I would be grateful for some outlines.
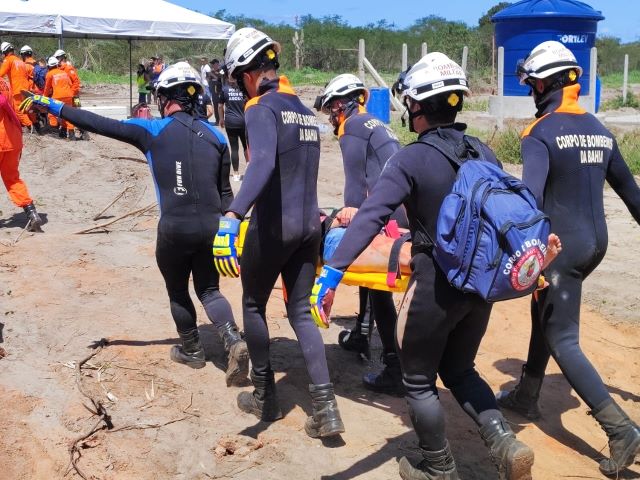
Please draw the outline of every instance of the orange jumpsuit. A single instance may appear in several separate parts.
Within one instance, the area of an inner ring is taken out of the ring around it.
[[[18,168],[22,150],[22,127],[10,100],[12,96],[8,86],[4,80],[0,77],[0,174],[12,202],[19,207],[24,207],[32,203],[32,201],[25,183],[20,177]]]
[[[68,73],[58,67],[48,70],[45,81],[44,95],[53,98],[62,102],[66,105],[73,107],[73,99],[74,93],[72,81]],[[74,126],[64,119],[60,119],[62,127],[68,131],[73,131]],[[58,118],[49,113],[49,122],[52,127],[58,127]]]
[[[71,80],[73,92],[73,97],[77,97],[80,91],[81,85],[79,77],[77,74],[76,70],[70,62],[66,61],[60,63],[59,68],[64,71],[68,74]]]
[[[24,61],[27,73],[28,80],[29,82],[29,91],[34,92],[35,92],[34,73],[34,67],[36,63],[35,59],[32,58],[34,57],[29,57],[24,60]]]
[[[8,53],[5,57],[0,69],[0,77],[8,76],[11,89],[14,108],[22,126],[31,126],[32,122],[29,116],[19,111],[19,106],[23,99],[22,90],[29,90],[29,82],[27,68],[24,62],[13,53]]]

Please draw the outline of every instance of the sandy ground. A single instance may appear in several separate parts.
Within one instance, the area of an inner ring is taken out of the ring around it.
[[[81,381],[84,391],[105,405],[114,426],[78,443],[82,456],[77,463],[88,478],[113,479],[358,479],[380,480],[397,478],[397,461],[404,454],[416,458],[416,444],[404,399],[369,393],[360,386],[361,374],[378,367],[379,341],[368,365],[338,347],[337,338],[342,326],[351,326],[357,307],[356,289],[341,286],[334,309],[335,324],[323,333],[332,375],[347,432],[339,439],[324,441],[307,438],[302,427],[310,408],[304,362],[285,315],[281,290],[274,291],[268,310],[273,362],[285,418],[270,425],[238,411],[234,400],[241,389],[224,386],[224,358],[220,341],[198,305],[199,322],[209,361],[205,369],[192,370],[169,361],[169,347],[177,341],[163,282],[153,259],[157,210],[114,223],[101,233],[78,235],[78,231],[154,202],[153,186],[141,153],[132,147],[94,135],[86,142],[72,143],[49,137],[27,137],[21,169],[46,223],[45,233],[20,235],[26,217],[0,195],[0,347],[7,353],[0,361],[0,480],[75,478],[69,471],[69,446],[100,422],[83,405],[91,405],[79,392],[74,369],[100,339],[109,339],[109,343],[84,365]],[[605,193],[610,232],[609,250],[605,261],[585,284],[581,342],[615,398],[636,420],[640,420],[639,275],[635,258],[640,230],[615,194],[608,188]],[[529,425],[516,415],[508,415],[520,438],[535,449],[534,479],[601,478],[596,464],[608,450],[605,436],[552,361],[541,397],[544,419]],[[479,371],[495,391],[514,384],[526,353],[529,334],[528,305],[526,299],[497,304],[477,360]],[[447,390],[440,390],[447,411],[448,433],[462,478],[483,480],[498,478],[473,422],[463,413]],[[338,144],[329,132],[322,137],[322,170],[319,183],[321,206],[340,206],[343,179]],[[222,279],[222,288],[236,312],[240,312],[240,282]],[[128,186],[128,192],[96,222],[91,219]],[[111,87],[94,90],[91,99],[115,94]],[[640,478],[640,465],[635,464],[623,478]],[[309,103],[316,91],[301,89]]]

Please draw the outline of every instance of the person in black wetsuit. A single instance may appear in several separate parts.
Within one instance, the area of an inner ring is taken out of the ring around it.
[[[279,44],[262,32],[251,28],[242,28],[234,33],[228,43],[225,59],[225,68],[249,98],[244,111],[251,159],[239,192],[222,219],[214,243],[214,255],[219,271],[225,275],[238,276],[239,272],[235,243],[240,221],[253,205],[253,211],[244,244],[240,265],[243,290],[243,316],[247,343],[252,364],[251,377],[255,391],[241,393],[237,400],[239,408],[266,421],[273,421],[282,417],[276,394],[276,387],[269,355],[269,335],[266,316],[266,305],[277,278],[281,274],[285,292],[287,316],[300,344],[311,382],[312,414],[305,423],[305,432],[312,437],[326,437],[344,432],[328,370],[323,340],[310,314],[308,296],[313,284],[319,252],[321,230],[317,197],[317,182],[320,152],[319,131],[315,115],[302,104],[286,77],[277,75]]]
[[[622,199],[636,221],[640,224],[640,190],[623,158],[613,135],[594,117],[577,105],[580,87],[577,83],[582,71],[571,51],[559,42],[547,41],[538,45],[518,67],[521,83],[530,86],[537,109],[536,120],[522,133],[521,148],[524,167],[523,180],[536,197],[538,205],[550,218],[552,227],[563,240],[564,253],[544,272],[551,285],[531,302],[532,330],[527,361],[518,384],[513,390],[501,392],[497,396],[499,405],[533,419],[540,418],[538,399],[550,354],[555,359],[569,383],[586,404],[609,437],[610,458],[600,462],[601,473],[617,477],[620,470],[633,463],[640,450],[640,429],[613,400],[601,378],[579,346],[579,332],[582,283],[603,259],[607,248],[607,230],[603,202],[603,187],[606,180]]]
[[[411,278],[399,311],[396,332],[396,347],[400,360],[411,420],[417,435],[423,459],[416,467],[405,458],[400,459],[399,469],[401,478],[414,480],[441,479],[458,480],[457,469],[445,433],[445,417],[435,384],[438,375],[465,411],[476,423],[502,479],[523,480],[531,478],[533,451],[517,439],[499,409],[491,389],[475,370],[474,361],[489,320],[491,305],[475,294],[465,293],[450,285],[444,273],[434,260],[427,238],[435,238],[436,222],[443,199],[450,192],[457,172],[448,159],[434,147],[418,141],[403,148],[389,159],[376,184],[352,221],[332,259],[325,265],[314,287],[311,298],[312,312],[317,321],[328,323],[327,313],[334,290],[346,269],[368,245],[394,211],[403,204],[407,213],[412,239]],[[437,136],[494,164],[498,163],[492,151],[478,140],[480,153],[464,141],[465,124],[453,123],[463,104],[463,95],[469,91],[464,71],[444,54],[433,52],[422,58],[407,74],[404,100],[409,112],[410,130],[418,133],[420,139]]]
[[[171,359],[197,369],[205,366],[205,357],[196,322],[196,311],[188,291],[190,275],[193,275],[194,288],[209,318],[217,328],[229,355],[226,375],[227,385],[244,385],[248,371],[248,356],[246,344],[239,334],[230,305],[219,289],[219,276],[213,264],[211,241],[217,230],[220,216],[234,198],[229,182],[229,163],[228,150],[223,135],[205,122],[194,119],[197,95],[202,92],[197,73],[186,62],[180,62],[164,70],[158,79],[156,93],[161,120],[134,119],[122,121],[112,120],[81,109],[64,107],[61,102],[37,95],[26,99],[22,106],[26,111],[31,104],[46,108],[51,112],[89,131],[131,144],[143,152],[147,158],[156,188],[160,213],[157,235],[156,260],[165,281],[172,313],[182,344],[171,348]]]
[[[381,121],[367,112],[365,106],[369,93],[360,79],[353,74],[341,74],[331,80],[326,87],[321,100],[321,110],[329,116],[329,121],[334,127],[334,132],[338,137],[343,159],[345,177],[344,196],[344,207],[335,215],[341,226],[348,226],[351,220],[374,186],[388,159],[401,148],[399,142],[394,132]],[[392,293],[360,287],[359,291],[360,297],[360,312],[355,330],[341,332],[339,337],[341,346],[350,350],[368,349],[368,336],[362,333],[363,320],[367,329],[367,313],[375,319],[383,348],[382,359],[385,366],[381,373],[371,373],[364,375],[363,380],[365,387],[373,391],[403,395],[404,391],[399,359],[395,350],[394,337],[397,315]],[[392,217],[401,227],[408,227],[405,210],[401,207]],[[367,309],[367,299],[370,303],[370,309]]]
[[[219,115],[220,119],[219,126],[225,129],[229,142],[232,170],[233,168],[233,181],[240,181],[241,177],[239,171],[239,142],[241,143],[245,160],[248,161],[248,155],[246,141],[244,110],[246,99],[243,92],[238,88],[236,80],[229,76],[227,82],[223,85],[220,96],[219,111]]]

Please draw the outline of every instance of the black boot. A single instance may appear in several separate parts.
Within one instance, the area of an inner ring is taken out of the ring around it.
[[[377,373],[368,373],[363,376],[363,383],[366,389],[381,393],[385,393],[393,395],[404,396],[406,392],[402,380],[402,373],[399,358],[395,352],[390,352],[382,355],[382,361],[385,366],[381,372]]]
[[[219,328],[219,334],[224,344],[224,348],[228,355],[226,375],[226,382],[227,386],[242,386],[247,378],[249,365],[249,356],[246,343],[242,338],[235,324],[229,322]]]
[[[254,390],[252,393],[248,392],[241,392],[237,398],[237,406],[244,412],[253,414],[263,421],[271,422],[282,418],[283,414],[278,404],[275,381],[273,371],[269,371],[266,375],[257,375],[252,368],[250,375],[251,380],[254,386]]]
[[[31,203],[23,208],[28,218],[27,229],[29,231],[42,233],[43,231],[41,227],[42,223],[42,220],[37,211],[33,203]]]
[[[404,480],[459,480],[459,478],[455,462],[450,449],[448,442],[447,442],[444,449],[437,451],[430,451],[420,448],[424,459],[414,468],[406,457],[402,457],[399,462],[399,471],[400,477]]]
[[[195,328],[186,332],[178,332],[179,335],[182,341],[182,345],[175,345],[171,348],[170,357],[173,361],[184,364],[192,368],[197,369],[202,368],[206,366],[204,351],[199,338],[198,328]]]
[[[305,430],[308,435],[313,438],[335,436],[345,431],[344,425],[341,419],[337,404],[332,383],[317,385],[308,385],[312,400],[312,415],[306,419]]]
[[[519,383],[510,391],[500,391],[496,396],[497,403],[502,408],[516,412],[530,420],[538,420],[541,416],[538,400],[543,380],[543,377],[537,377],[528,372],[526,364],[522,368],[522,372]]]
[[[602,407],[598,410],[591,413],[608,436],[609,444],[610,458],[601,461],[599,466],[600,470],[604,475],[617,477],[620,471],[634,462],[636,456],[640,455],[640,429],[614,401],[607,401],[606,406]]]
[[[480,428],[479,432],[490,451],[491,458],[499,473],[500,480],[531,480],[531,470],[534,460],[534,453],[532,449],[518,440],[505,419],[503,418],[494,418]]]
[[[367,289],[360,288],[360,311],[357,319],[355,328],[352,330],[344,330],[339,333],[338,341],[340,346],[346,350],[355,352],[362,357],[370,360],[370,341],[373,319],[370,299]]]

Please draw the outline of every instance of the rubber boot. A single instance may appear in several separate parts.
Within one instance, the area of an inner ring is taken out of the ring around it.
[[[246,343],[242,338],[235,324],[229,322],[219,328],[219,334],[224,344],[224,348],[228,355],[226,375],[226,386],[242,386],[247,378],[249,366],[249,356]]]
[[[404,396],[406,391],[402,381],[402,373],[399,358],[395,352],[389,352],[382,355],[382,361],[385,366],[381,372],[377,373],[368,373],[363,376],[363,383],[366,388],[375,392],[384,393],[393,395]]]
[[[203,368],[206,364],[204,351],[199,338],[198,328],[195,328],[186,332],[178,332],[179,335],[182,341],[182,345],[175,345],[171,348],[170,357],[173,361],[183,364],[195,369]]]
[[[526,364],[522,366],[522,372],[519,383],[510,391],[500,391],[496,396],[497,403],[502,408],[516,412],[530,420],[538,420],[541,416],[538,401],[543,381],[543,377],[537,377],[528,372]]]
[[[305,430],[308,435],[313,438],[334,436],[344,432],[345,428],[340,415],[337,404],[332,383],[316,385],[309,385],[309,389],[312,401],[312,415],[306,419]]]
[[[355,327],[352,331],[347,329],[340,332],[338,338],[339,344],[344,350],[356,352],[359,356],[368,360],[371,358],[370,351],[370,341],[373,319],[370,300],[368,293],[363,293],[361,288],[360,310]]]
[[[266,375],[257,375],[252,368],[250,375],[251,380],[254,386],[254,392],[241,392],[237,398],[237,406],[244,412],[253,414],[263,421],[271,422],[282,418],[283,414],[278,404],[275,381],[273,371],[269,371]]]
[[[601,461],[599,466],[600,470],[604,475],[617,477],[620,471],[634,462],[636,456],[640,455],[640,429],[614,401],[607,401],[607,405],[596,411],[590,412],[598,422],[607,435],[608,439],[610,458]]]
[[[37,232],[42,233],[43,231],[41,227],[42,223],[42,220],[37,211],[33,203],[31,203],[23,208],[28,218],[27,230],[33,232]]]
[[[491,458],[499,473],[499,480],[532,480],[531,471],[534,460],[534,453],[532,449],[525,444],[518,440],[505,419],[503,417],[493,419],[479,429],[480,434],[489,449]]]
[[[406,457],[402,457],[399,462],[399,471],[400,477],[404,480],[459,480],[459,478],[455,462],[447,441],[444,449],[436,451],[429,451],[421,448],[423,459],[415,468]]]

